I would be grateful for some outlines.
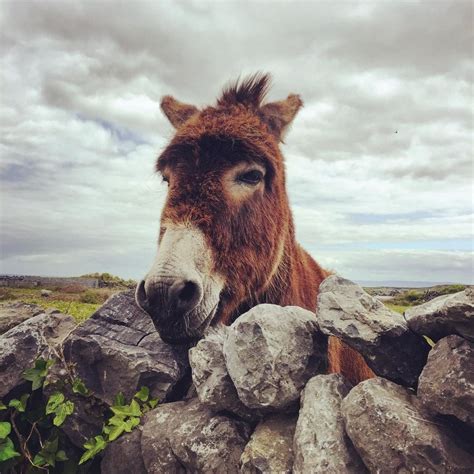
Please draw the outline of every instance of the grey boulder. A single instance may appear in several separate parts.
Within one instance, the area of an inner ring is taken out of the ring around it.
[[[436,341],[443,337],[453,334],[458,334],[474,343],[474,287],[468,287],[464,291],[445,296],[440,296],[419,306],[414,307],[405,311],[405,317],[410,328],[419,334],[427,336]]]
[[[224,353],[227,369],[236,388],[240,400],[249,408],[276,411],[285,410],[299,400],[300,392],[308,379],[326,369],[327,338],[319,332],[314,313],[295,306],[284,307],[262,303],[241,316],[231,325],[224,343]]]
[[[186,402],[165,403],[148,413],[145,417],[141,439],[141,447],[145,468],[149,474],[194,472],[192,473],[235,473],[239,472],[239,461],[250,434],[248,425],[243,422],[236,421],[224,416],[214,414],[200,403],[197,398]]]
[[[42,357],[46,359],[54,356],[54,350],[71,332],[77,325],[72,317],[59,313],[42,313],[28,319],[0,336],[0,397],[4,396],[14,388],[23,382],[23,372],[34,365],[36,359]]]
[[[430,347],[424,339],[410,330],[403,316],[389,309],[381,302],[364,291],[361,287],[350,281],[333,274],[323,281],[320,286],[316,313],[319,326],[323,333],[337,337],[359,352],[364,358],[369,366],[376,374],[406,386],[415,386],[419,375],[425,364]]]
[[[192,378],[199,399],[202,403],[215,412],[225,410],[233,413],[245,419],[250,419],[254,418],[258,415],[254,413],[242,403],[238,397],[237,391],[228,373],[223,352],[223,346],[226,335],[229,328],[226,326],[220,326],[210,330],[204,339],[200,340],[195,347],[191,348],[189,352],[189,359],[192,371]]]
[[[346,396],[342,403],[342,411],[347,432],[365,464],[371,472],[387,473],[400,472],[471,472],[474,468],[474,458],[456,444],[453,433],[439,421],[431,418],[419,399],[407,389],[382,378],[375,378],[360,383]]]
[[[308,382],[302,393],[300,410],[298,418],[294,440],[294,449],[295,455],[294,474],[319,473],[357,473],[366,472],[366,468],[345,431],[344,422],[341,411],[341,402],[353,387],[341,374],[332,374],[330,375],[317,375]]]
[[[113,296],[86,321],[78,327],[64,343],[64,353],[67,361],[74,364],[76,372],[94,396],[111,406],[116,393],[122,392],[128,400],[143,386],[147,386],[152,396],[163,401],[170,395],[175,387],[183,378],[188,368],[187,347],[174,347],[163,342],[156,331],[150,318],[146,313],[136,306],[133,291],[127,291]]]
[[[143,460],[141,450],[141,442],[142,428],[139,426],[130,433],[121,436],[116,440],[111,443],[109,443],[103,454],[101,465],[101,474],[147,474]]]
[[[432,412],[447,415],[452,415],[474,427],[474,344],[458,336],[453,335],[439,340],[429,354],[428,361],[419,379],[418,395],[428,409]]]
[[[276,414],[278,415],[272,415],[258,424],[248,443],[245,448],[241,458],[241,473],[251,474],[266,473],[291,473],[293,464],[293,437],[297,418],[293,415]]]

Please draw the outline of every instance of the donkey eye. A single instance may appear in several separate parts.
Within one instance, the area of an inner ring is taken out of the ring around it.
[[[169,178],[165,176],[162,176],[162,181],[168,184],[169,182]]]
[[[261,171],[257,170],[253,170],[246,172],[239,175],[236,178],[239,182],[251,185],[257,185],[263,178],[263,174]]]

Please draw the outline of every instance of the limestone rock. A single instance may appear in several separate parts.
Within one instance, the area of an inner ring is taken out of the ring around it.
[[[433,420],[413,393],[406,389],[382,378],[375,378],[360,383],[346,396],[342,403],[342,411],[347,432],[365,464],[371,472],[387,473],[400,472],[471,472],[474,468],[474,458],[455,443],[455,439],[452,432],[438,420]]]
[[[0,336],[12,328],[34,316],[45,313],[44,309],[37,305],[33,304],[18,302],[12,302],[8,303],[0,304]]]
[[[327,338],[319,332],[314,313],[295,306],[283,307],[266,303],[255,307],[237,319],[231,326],[224,344],[224,353],[227,369],[236,388],[240,400],[248,407],[254,409],[266,409],[270,411],[284,410],[299,399],[300,393],[308,379],[326,369]]]
[[[141,437],[142,431],[141,427],[137,427],[130,433],[123,435],[113,442],[108,445],[104,452],[101,464],[101,474],[147,474],[143,460],[141,450]]]
[[[293,464],[293,437],[297,418],[293,415],[279,415],[272,415],[259,423],[245,448],[241,458],[241,473],[249,474],[268,473],[291,473]]]
[[[301,404],[294,441],[295,460],[294,467],[294,474],[319,473],[362,473],[367,471],[351,441],[345,432],[344,421],[341,412],[341,402],[353,386],[340,374],[314,376],[308,383],[302,393]]]
[[[452,415],[474,427],[474,344],[458,336],[453,335],[442,339],[436,344],[429,354],[428,361],[419,379],[418,395],[426,406],[432,412],[447,415]]]
[[[53,291],[45,289],[42,289],[40,293],[42,297],[45,297],[46,298],[50,296],[53,292]]]
[[[416,306],[405,311],[405,317],[410,328],[419,334],[428,336],[435,341],[451,334],[458,334],[474,343],[474,287],[468,287],[464,291],[449,295],[438,297],[419,306]]]
[[[86,321],[73,332],[64,344],[64,352],[66,360],[74,364],[78,375],[96,398],[111,405],[116,394],[121,391],[128,400],[143,385],[147,385],[153,397],[164,400],[185,375],[188,368],[187,347],[170,346],[161,340],[148,315],[135,305],[133,291],[127,291],[113,296]]]
[[[4,396],[23,381],[22,375],[25,370],[32,367],[36,359],[40,357],[49,358],[52,354],[51,348],[61,343],[66,336],[73,330],[76,324],[72,317],[59,313],[42,313],[28,319],[0,336],[0,398]]]
[[[350,281],[333,274],[322,282],[319,291],[317,310],[317,318],[321,331],[328,335],[334,335],[362,354],[370,368],[377,374],[406,386],[414,386],[425,363],[430,348],[427,342],[420,336],[413,333],[408,327],[402,315],[392,311],[375,298],[366,293],[361,287]]]
[[[201,404],[197,398],[186,402],[177,402],[160,405],[145,416],[141,441],[141,447],[144,463],[148,474],[175,473],[191,472],[196,473],[224,472],[229,474],[239,472],[239,461],[250,434],[248,425],[243,422],[236,421],[221,415],[216,415]]]
[[[223,346],[226,335],[229,328],[226,326],[221,326],[211,330],[204,339],[200,340],[195,347],[190,349],[189,354],[189,358],[192,371],[192,378],[199,400],[214,412],[225,410],[233,413],[245,419],[251,419],[257,416],[239,400],[236,389],[228,373],[223,352]]]

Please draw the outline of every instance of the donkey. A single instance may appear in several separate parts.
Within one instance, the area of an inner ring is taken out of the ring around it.
[[[184,344],[199,339],[210,325],[218,323],[230,324],[241,314],[259,303],[300,306],[315,312],[319,285],[328,274],[296,241],[293,221],[285,186],[284,160],[279,148],[285,133],[303,104],[299,96],[292,94],[280,102],[264,103],[270,82],[270,75],[257,73],[224,89],[216,105],[199,110],[195,106],[182,103],[170,96],[163,97],[161,104],[162,110],[176,130],[174,137],[158,158],[156,168],[169,188],[161,219],[158,253],[149,273],[137,286],[136,299],[139,306],[149,313],[162,339],[170,344]],[[359,381],[372,376],[361,356],[334,338],[330,338],[329,355],[330,371],[345,373],[352,381]]]

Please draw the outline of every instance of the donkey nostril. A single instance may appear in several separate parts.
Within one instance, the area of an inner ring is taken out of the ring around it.
[[[198,291],[197,285],[193,282],[191,281],[187,281],[177,295],[180,300],[184,302],[188,302],[192,300],[195,296],[197,291]]]
[[[178,280],[169,288],[169,300],[171,305],[183,311],[188,311],[194,308],[200,300],[201,294],[200,286],[196,282],[189,280]]]

